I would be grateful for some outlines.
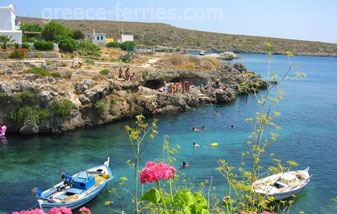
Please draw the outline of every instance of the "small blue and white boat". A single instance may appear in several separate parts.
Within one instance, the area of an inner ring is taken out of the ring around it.
[[[113,178],[111,170],[109,167],[110,157],[104,164],[103,164],[75,174],[71,176],[67,174],[63,174],[62,177],[63,181],[51,188],[42,192],[42,190],[37,190],[36,195],[40,208],[47,212],[54,207],[60,208],[61,207],[66,207],[71,209],[75,209],[80,207],[87,203],[96,197]]]

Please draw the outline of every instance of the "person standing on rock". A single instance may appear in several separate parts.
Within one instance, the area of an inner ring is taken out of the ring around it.
[[[125,72],[125,79],[128,80],[129,80],[130,76],[130,72],[129,67],[128,67]]]
[[[219,81],[218,77],[215,82],[215,87],[218,88],[220,87]]]
[[[121,79],[123,75],[122,67],[121,69],[120,67],[119,72],[118,78],[120,78]]]

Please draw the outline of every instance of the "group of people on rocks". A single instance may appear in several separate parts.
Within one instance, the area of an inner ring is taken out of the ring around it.
[[[123,71],[121,67],[119,70],[118,78],[122,79],[123,77],[126,80],[130,81],[134,81],[136,80],[135,76],[135,72],[130,72],[130,68],[128,67],[125,71],[125,75],[123,75]]]
[[[188,93],[190,90],[190,86],[189,81],[185,80],[187,81],[181,82],[177,82],[169,84],[164,88],[167,88],[167,93],[170,94],[175,94],[180,92],[184,93]]]

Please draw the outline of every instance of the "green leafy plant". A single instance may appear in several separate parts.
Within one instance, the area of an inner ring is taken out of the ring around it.
[[[96,102],[94,105],[95,112],[100,115],[107,111],[107,105],[105,101],[101,100],[101,101]]]
[[[34,43],[34,47],[36,50],[45,51],[52,51],[54,49],[54,45],[53,42],[41,41],[37,41]]]
[[[29,43],[25,42],[22,43],[22,48],[29,49],[30,47]]]
[[[61,37],[56,37],[56,40],[58,44],[60,49],[62,52],[66,52],[73,53],[77,48],[78,44],[76,40],[68,36],[59,36]]]
[[[139,204],[140,202],[138,197],[139,173],[139,165],[141,157],[141,155],[144,149],[155,137],[158,133],[157,129],[156,131],[157,125],[157,120],[155,120],[150,124],[144,122],[145,117],[143,115],[139,115],[137,116],[136,117],[136,122],[137,126],[133,128],[129,126],[125,126],[125,129],[128,134],[129,140],[130,143],[133,149],[135,160],[133,163],[130,159],[128,162],[129,165],[134,172],[135,186],[135,192],[134,199],[135,209],[138,214],[139,212]]]
[[[126,54],[120,56],[119,59],[121,61],[125,63],[129,63],[131,60],[132,59],[132,55],[130,53],[126,53]]]
[[[72,32],[64,26],[61,24],[55,22],[55,21],[51,21],[49,22],[43,26],[42,32],[41,34],[43,39],[47,41],[54,41],[59,36],[71,36]]]
[[[25,105],[17,110],[12,111],[8,113],[7,118],[8,119],[18,123],[24,123],[28,122],[32,123],[36,123],[41,120],[45,120],[49,118],[49,114],[47,110],[48,109],[44,109],[37,106],[33,107]]]
[[[82,31],[78,30],[75,30],[72,35],[72,38],[76,40],[81,40],[85,38],[85,36]]]
[[[78,45],[77,50],[76,52],[81,56],[87,57],[91,58],[100,57],[101,54],[100,49],[99,47],[94,44],[90,41],[86,40],[78,40]]]
[[[108,75],[110,72],[110,70],[106,69],[104,69],[100,71],[100,74],[104,75]]]
[[[52,74],[48,71],[42,68],[39,68],[35,67],[37,68],[32,68],[25,71],[25,73],[29,73],[36,74],[42,76],[48,76]]]
[[[108,42],[106,46],[110,48],[117,48],[121,45],[117,42],[109,42],[109,44]]]
[[[11,36],[1,35],[0,36],[0,40],[1,48],[3,49],[7,49],[14,41]]]
[[[66,118],[70,116],[72,111],[72,110],[76,108],[75,104],[70,101],[70,100],[65,99],[63,100],[58,100],[51,103],[49,107],[53,113],[53,114],[62,118]]]
[[[21,59],[25,58],[25,51],[23,50],[14,50],[9,56],[9,58]]]
[[[58,72],[54,72],[50,74],[52,75],[51,76],[55,78],[60,78],[63,76]]]
[[[94,62],[94,59],[88,58],[86,60],[85,58],[85,63],[92,64],[94,64],[95,60]]]
[[[127,42],[122,42],[124,43],[120,44],[120,48],[123,50],[128,51],[134,51],[136,47],[136,44],[134,42],[130,41],[125,41]]]

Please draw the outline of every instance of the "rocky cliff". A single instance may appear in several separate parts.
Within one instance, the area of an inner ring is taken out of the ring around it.
[[[117,78],[113,71],[107,75],[103,75],[93,70],[84,69],[68,68],[66,64],[61,61],[48,62],[50,63],[41,62],[29,63],[31,62],[2,64],[0,68],[0,124],[6,124],[9,132],[18,132],[22,134],[53,133],[59,133],[78,128],[95,126],[132,117],[138,114],[143,114],[147,116],[184,111],[192,107],[207,103],[225,103],[233,101],[239,94],[253,92],[259,89],[267,87],[267,83],[258,76],[251,72],[247,72],[246,68],[241,64],[223,64],[218,70],[210,72],[189,70],[180,71],[176,70],[154,69],[144,70],[140,76],[144,76],[144,79],[129,81]],[[174,94],[169,94],[160,90],[167,84],[188,81],[190,85],[189,93],[178,92]],[[24,70],[43,66],[46,70],[53,69],[59,71],[46,75],[33,72],[29,73]],[[243,82],[248,83],[243,86]]]

